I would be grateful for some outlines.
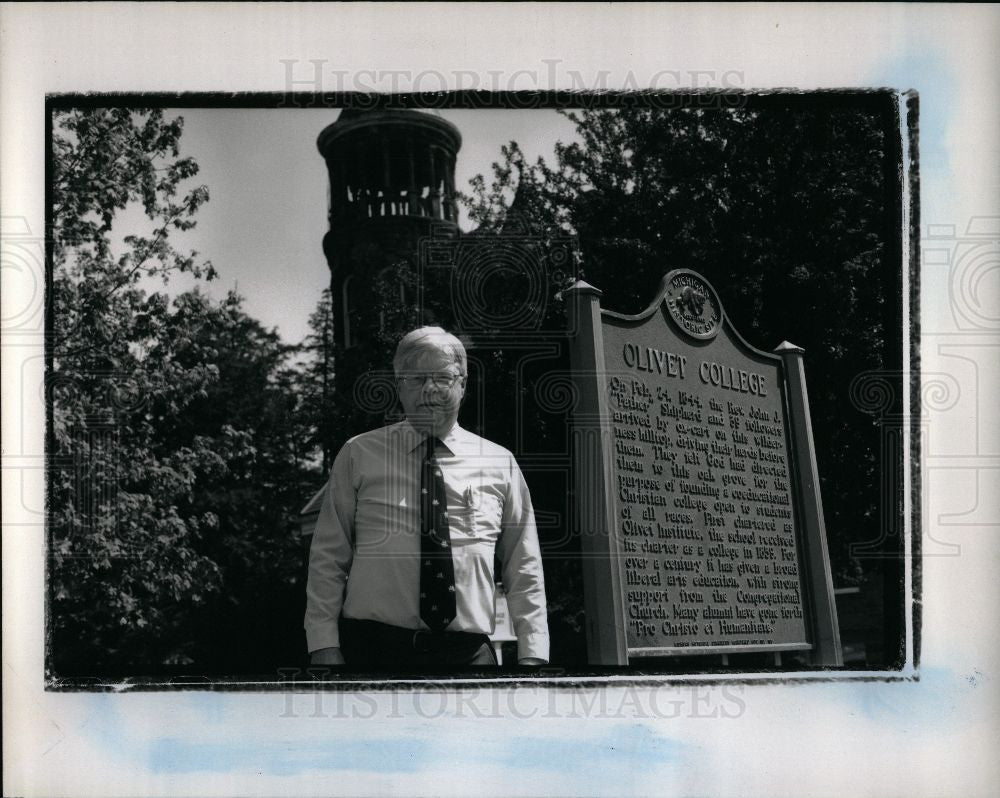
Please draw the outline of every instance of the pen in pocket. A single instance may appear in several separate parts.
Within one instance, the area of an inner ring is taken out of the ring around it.
[[[479,504],[479,499],[478,492],[474,490],[474,486],[470,485],[465,488],[463,495],[463,499],[466,507],[473,509],[477,508]]]

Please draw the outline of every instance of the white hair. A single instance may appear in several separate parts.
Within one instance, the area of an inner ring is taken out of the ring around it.
[[[398,374],[421,353],[427,351],[435,351],[442,352],[458,365],[461,375],[466,377],[467,371],[467,357],[465,348],[460,339],[439,327],[433,326],[426,326],[414,330],[408,333],[402,338],[397,346],[393,361],[394,372]]]

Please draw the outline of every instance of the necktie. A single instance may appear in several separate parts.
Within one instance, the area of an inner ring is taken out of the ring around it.
[[[420,583],[420,616],[432,631],[442,631],[456,615],[456,606],[454,573],[444,480],[435,452],[439,440],[435,437],[429,437],[422,461],[421,484],[421,560]]]

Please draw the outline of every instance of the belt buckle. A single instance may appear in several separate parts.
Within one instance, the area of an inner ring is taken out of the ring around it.
[[[413,635],[412,642],[412,646],[414,650],[420,653],[428,653],[431,649],[428,647],[423,647],[420,643],[420,641],[425,639],[429,634],[429,632],[425,630],[416,630]]]

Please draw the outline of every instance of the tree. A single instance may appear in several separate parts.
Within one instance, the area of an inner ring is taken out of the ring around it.
[[[734,325],[754,345],[768,350],[787,338],[805,349],[815,433],[835,577],[840,583],[860,578],[862,565],[877,572],[878,563],[858,561],[851,545],[879,539],[879,430],[853,406],[849,392],[854,378],[865,371],[899,368],[902,348],[892,298],[901,288],[896,250],[896,111],[888,95],[748,98],[738,107],[700,103],[590,110],[565,114],[575,123],[578,141],[556,145],[553,159],[527,163],[516,142],[505,147],[490,179],[476,178],[466,202],[470,216],[484,231],[501,231],[515,213],[531,221],[534,238],[546,242],[568,233],[577,237],[578,276],[603,290],[602,306],[631,314],[646,307],[666,271],[684,266],[701,272],[714,284]],[[565,323],[559,313],[545,317],[543,328],[554,329]],[[562,284],[549,265],[553,294]],[[564,444],[553,437],[554,451]]]
[[[173,352],[183,366],[211,363],[219,376],[176,415],[172,423],[162,429],[158,445],[167,451],[185,447],[198,438],[216,440],[229,428],[246,437],[247,449],[227,461],[227,467],[201,477],[184,509],[188,515],[213,514],[218,523],[199,537],[196,548],[218,566],[222,579],[221,589],[184,619],[190,660],[218,672],[276,672],[277,667],[296,663],[302,652],[302,551],[296,524],[299,507],[318,477],[299,371],[293,361],[299,347],[284,344],[274,330],[268,330],[242,310],[242,298],[232,292],[218,304],[195,291],[177,297],[172,322],[181,328],[191,328],[184,347]]]
[[[290,406],[297,401],[285,346],[243,313],[235,295],[218,304],[196,289],[172,298],[147,287],[183,273],[207,280],[215,276],[211,264],[174,247],[175,236],[195,226],[194,214],[209,197],[204,185],[181,192],[181,185],[198,173],[194,160],[179,156],[183,119],[167,120],[159,109],[55,109],[52,144],[52,266],[48,308],[53,332],[49,347],[50,459],[49,667],[55,675],[193,662],[223,661],[218,624],[235,616],[218,608],[238,606],[245,615],[251,596],[260,601],[296,580],[297,546],[286,505],[290,494],[300,489],[307,460]],[[115,224],[141,212],[152,231],[115,238]]]
[[[299,383],[302,393],[304,420],[310,430],[308,440],[312,448],[321,451],[321,473],[327,473],[332,463],[335,453],[332,449],[338,428],[337,404],[334,400],[334,369],[335,365],[334,316],[330,289],[326,288],[309,319],[309,333],[301,345],[303,358]]]
[[[208,365],[184,368],[172,362],[170,350],[149,354],[146,343],[161,337],[170,311],[163,295],[148,296],[138,285],[145,278],[186,272],[212,278],[212,267],[174,249],[170,234],[193,227],[193,215],[209,196],[203,185],[178,198],[179,184],[198,172],[193,160],[178,157],[182,120],[165,121],[161,111],[95,110],[56,110],[53,114],[52,165],[52,272],[49,310],[54,332],[50,349],[51,429],[50,442],[51,632],[55,662],[70,663],[94,655],[94,667],[131,648],[162,661],[174,653],[155,642],[177,608],[199,603],[220,584],[216,565],[195,551],[192,543],[216,518],[179,515],[176,504],[189,495],[197,475],[222,467],[224,455],[201,437],[185,448],[157,454],[151,445],[163,418],[154,416],[154,406],[176,411],[206,387],[216,375]],[[116,257],[111,234],[115,215],[137,203],[155,226],[150,236],[126,236],[124,253]],[[234,434],[229,441],[237,451],[244,442]]]

